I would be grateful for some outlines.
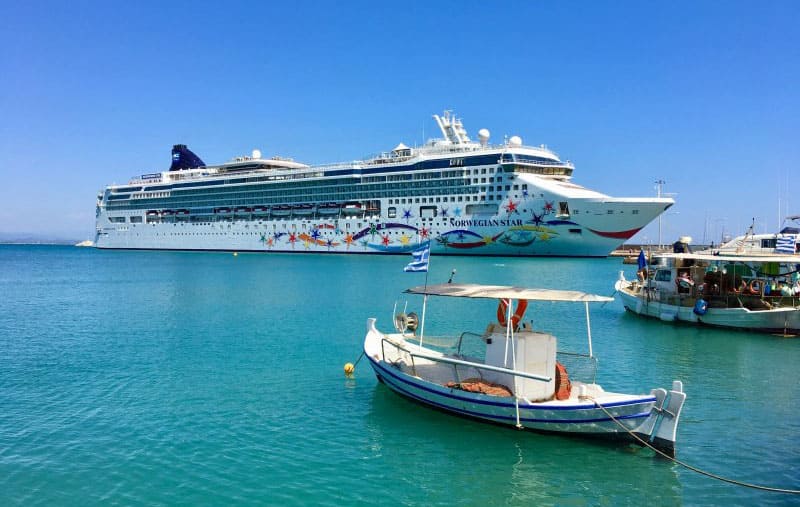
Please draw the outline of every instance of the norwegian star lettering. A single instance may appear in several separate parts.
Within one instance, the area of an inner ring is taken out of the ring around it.
[[[476,227],[495,226],[519,226],[523,225],[523,221],[519,219],[515,219],[511,220],[507,219],[458,219],[450,218],[450,226],[457,227],[467,227],[472,226]]]

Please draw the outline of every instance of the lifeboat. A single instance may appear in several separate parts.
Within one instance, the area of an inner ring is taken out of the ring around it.
[[[342,213],[350,215],[354,215],[362,213],[362,207],[361,203],[355,202],[349,202],[344,204],[342,208]]]
[[[219,208],[215,208],[214,211],[215,214],[219,214],[226,215],[231,213],[231,209],[227,207],[221,207]]]
[[[291,213],[291,207],[287,205],[278,205],[272,207],[271,211],[271,215],[280,217],[287,216]]]
[[[314,209],[313,205],[309,204],[300,204],[296,205],[293,205],[291,209],[293,214],[298,215],[308,215],[312,213]]]
[[[338,214],[340,207],[339,203],[332,202],[327,203],[323,203],[318,206],[318,213],[320,214],[329,215]]]

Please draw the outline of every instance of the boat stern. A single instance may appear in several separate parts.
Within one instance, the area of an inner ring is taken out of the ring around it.
[[[656,398],[656,402],[644,423],[635,430],[634,434],[654,448],[670,457],[675,457],[675,446],[678,424],[681,411],[686,398],[681,381],[675,380],[669,393],[664,388],[655,389],[651,392]]]

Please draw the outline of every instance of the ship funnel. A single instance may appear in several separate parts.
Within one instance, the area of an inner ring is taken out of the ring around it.
[[[201,167],[205,167],[205,163],[186,146],[182,144],[175,144],[172,149],[172,162],[169,171],[177,171]]]

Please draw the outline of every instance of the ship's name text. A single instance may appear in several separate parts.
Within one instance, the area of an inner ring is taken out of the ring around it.
[[[483,220],[467,219],[460,219],[450,218],[450,226],[455,227],[476,227],[499,226],[507,227],[510,226],[520,226],[524,223],[519,219],[487,219]]]

